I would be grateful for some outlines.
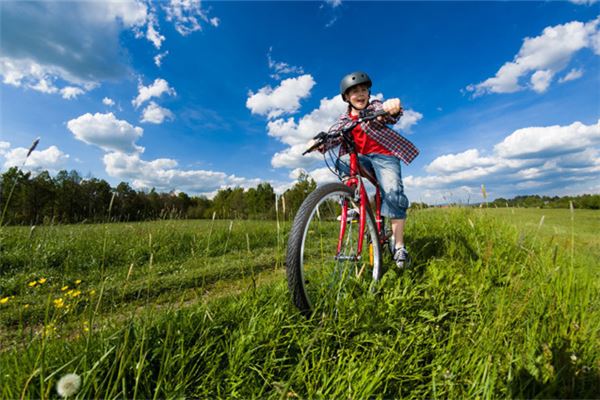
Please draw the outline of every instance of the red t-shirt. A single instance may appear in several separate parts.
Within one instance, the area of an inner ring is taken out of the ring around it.
[[[360,124],[353,129],[352,133],[353,137],[356,147],[357,152],[361,154],[374,154],[372,153],[387,155],[393,155],[391,152],[381,145],[376,141],[365,133]],[[357,120],[359,116],[351,115],[350,116],[353,120]]]

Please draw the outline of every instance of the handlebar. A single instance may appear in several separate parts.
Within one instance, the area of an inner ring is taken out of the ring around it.
[[[362,112],[358,119],[348,126],[343,129],[341,129],[331,132],[321,132],[314,136],[309,143],[309,148],[302,153],[303,156],[313,151],[325,143],[328,138],[332,138],[342,134],[342,135],[353,130],[357,125],[363,122],[369,121],[388,114],[386,111],[382,110],[371,114],[364,113]]]

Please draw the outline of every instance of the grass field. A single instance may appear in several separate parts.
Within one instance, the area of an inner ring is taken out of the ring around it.
[[[339,307],[337,316],[317,315],[307,321],[291,306],[285,280],[285,247],[290,221],[163,221],[142,223],[1,228],[0,237],[0,398],[57,398],[56,383],[65,373],[77,373],[83,381],[77,396],[84,398],[173,398],[177,397],[360,398],[516,398],[600,398],[600,212],[579,210],[495,209],[428,209],[411,213],[407,226],[407,242],[415,260],[414,268],[405,272],[387,271],[376,293],[363,293]]]

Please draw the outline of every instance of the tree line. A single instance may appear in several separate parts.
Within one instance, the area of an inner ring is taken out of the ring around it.
[[[570,208],[570,204],[572,203],[574,208],[585,209],[592,209],[596,210],[600,209],[600,194],[583,194],[585,195],[573,196],[562,196],[564,197],[553,196],[525,195],[517,196],[511,199],[498,198],[488,204],[493,207],[513,207],[536,208]]]
[[[183,192],[158,193],[153,189],[149,191],[134,190],[128,183],[122,182],[113,188],[106,180],[94,178],[84,178],[75,170],[62,170],[52,177],[46,170],[36,175],[13,167],[0,176],[0,206],[3,224],[34,225],[44,224],[119,221],[136,221],[177,218],[188,219],[218,218],[223,219],[292,219],[305,197],[317,187],[315,181],[306,174],[301,175],[297,183],[278,197],[269,183],[265,182],[254,188],[246,189],[239,187],[222,189],[211,199],[204,196],[190,196]],[[587,194],[579,196],[554,197],[533,195],[520,196],[510,199],[499,198],[487,204],[492,207],[514,207],[569,208],[571,202],[575,208],[600,209],[600,194]],[[419,209],[431,207],[424,203],[413,203],[410,207]]]
[[[288,218],[293,216],[306,196],[316,187],[316,183],[307,175],[302,175],[297,183],[280,196],[276,196],[273,188],[267,181],[247,190],[240,187],[220,189],[212,200],[204,196],[190,196],[183,192],[159,193],[153,189],[149,191],[134,190],[128,183],[122,182],[113,188],[106,180],[94,178],[85,179],[75,170],[68,171],[62,170],[52,177],[47,170],[35,175],[13,167],[0,176],[0,210],[3,216],[2,224],[32,225],[62,223],[100,222],[111,221],[136,221],[175,218],[263,219]]]

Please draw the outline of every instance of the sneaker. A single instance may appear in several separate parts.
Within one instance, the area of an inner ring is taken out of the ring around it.
[[[397,267],[400,269],[404,269],[409,267],[410,263],[410,257],[405,247],[402,247],[395,250],[393,258],[396,263]]]

